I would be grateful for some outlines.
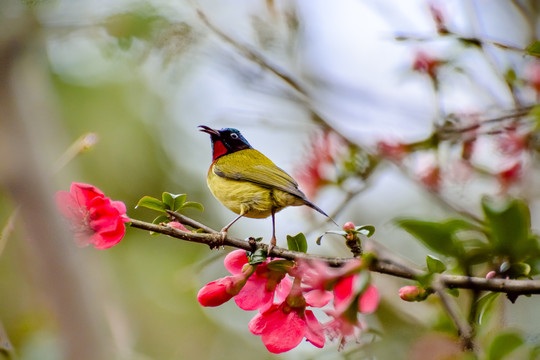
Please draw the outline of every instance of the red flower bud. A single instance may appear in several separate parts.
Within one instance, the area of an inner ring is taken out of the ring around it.
[[[343,225],[343,229],[344,231],[353,230],[355,229],[355,224],[352,222],[347,222]]]
[[[416,301],[422,301],[426,299],[428,295],[425,289],[419,287],[414,285],[410,285],[412,286],[408,286],[402,287],[399,291],[399,295],[402,300],[411,302]]]

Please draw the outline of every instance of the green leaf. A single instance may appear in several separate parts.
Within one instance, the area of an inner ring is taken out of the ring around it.
[[[267,251],[262,248],[258,248],[255,252],[251,253],[247,252],[248,260],[250,261],[248,261],[250,265],[257,265],[263,262],[267,259]]]
[[[431,273],[441,273],[445,271],[447,269],[445,264],[440,260],[430,255],[427,255],[426,260],[428,271]]]
[[[347,232],[343,231],[327,231],[322,234],[316,239],[316,243],[317,245],[321,245],[321,241],[324,236],[328,234],[331,234],[343,236],[345,237],[347,234]]]
[[[464,252],[463,245],[455,239],[455,235],[458,231],[465,230],[470,230],[473,226],[465,221],[457,219],[453,219],[443,222],[432,222],[410,219],[402,219],[397,221],[398,225],[422,242],[428,248],[440,254],[458,258],[462,256]]]
[[[294,266],[294,262],[290,260],[273,260],[267,264],[268,269],[274,271],[283,272],[281,273],[286,273]]]
[[[307,252],[307,243],[305,235],[302,233],[298,233],[297,235],[293,236],[287,235],[287,239],[288,249],[292,251],[302,252],[305,253]]]
[[[145,197],[141,198],[136,206],[136,208],[141,207],[143,207],[158,211],[165,211],[166,208],[164,204],[159,200],[155,198],[148,196],[143,196]]]
[[[363,225],[355,228],[356,231],[368,237],[371,237],[375,232],[375,227],[371,225]]]
[[[515,199],[503,206],[497,206],[486,198],[482,199],[482,205],[489,233],[488,237],[493,246],[493,250],[496,255],[500,255],[509,256],[512,262],[521,260],[528,255],[538,251],[538,246],[536,240],[530,236],[530,214],[529,209],[526,203],[520,200]]]
[[[172,205],[174,205],[172,207],[173,211],[177,211],[184,207],[186,202],[187,196],[186,194],[181,194],[177,195],[174,195],[174,201]]]
[[[174,198],[172,194],[167,192],[163,192],[162,195],[162,201],[164,205],[165,205],[167,209],[172,210],[173,208],[174,202]]]
[[[488,360],[501,360],[511,353],[520,346],[524,344],[524,340],[519,334],[512,332],[505,332],[497,335],[492,342],[489,348],[488,353]]]
[[[493,307],[495,301],[501,293],[491,292],[487,294],[478,299],[477,304],[477,315],[476,322],[480,325],[481,325],[485,317],[490,311]]]
[[[529,55],[537,57],[540,57],[540,41],[534,41],[534,42],[530,44],[525,48],[525,52]]]
[[[191,208],[196,209],[202,212],[204,211],[204,209],[203,205],[197,202],[189,201],[188,201],[184,203],[183,204],[180,208],[177,208],[177,210],[180,209],[184,210],[182,209]]]
[[[167,215],[158,215],[152,222],[152,223],[158,225],[162,223],[167,223],[171,221]]]
[[[457,288],[447,288],[447,293],[457,298],[458,296],[459,298],[459,289]]]

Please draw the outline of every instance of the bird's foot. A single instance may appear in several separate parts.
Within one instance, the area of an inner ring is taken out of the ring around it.
[[[267,252],[267,256],[270,257],[270,255],[277,243],[277,240],[275,236],[273,236],[270,241],[270,244],[268,245]]]
[[[211,244],[209,244],[210,249],[217,249],[223,246],[224,246],[225,241],[227,236],[227,229],[222,229],[219,233],[215,234],[220,236],[214,240]]]

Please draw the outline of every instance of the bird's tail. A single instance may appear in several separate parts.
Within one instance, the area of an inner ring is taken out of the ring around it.
[[[306,205],[310,207],[328,218],[330,220],[337,226],[339,226],[333,219],[320,208],[314,204],[307,200],[305,200]]]

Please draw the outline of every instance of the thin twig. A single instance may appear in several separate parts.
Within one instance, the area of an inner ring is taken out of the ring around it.
[[[458,333],[462,341],[463,347],[468,350],[474,350],[473,335],[473,329],[468,322],[463,319],[455,302],[451,301],[448,294],[446,292],[445,283],[438,278],[436,278],[431,285],[432,288],[439,297],[444,308],[454,323],[458,331]]]

